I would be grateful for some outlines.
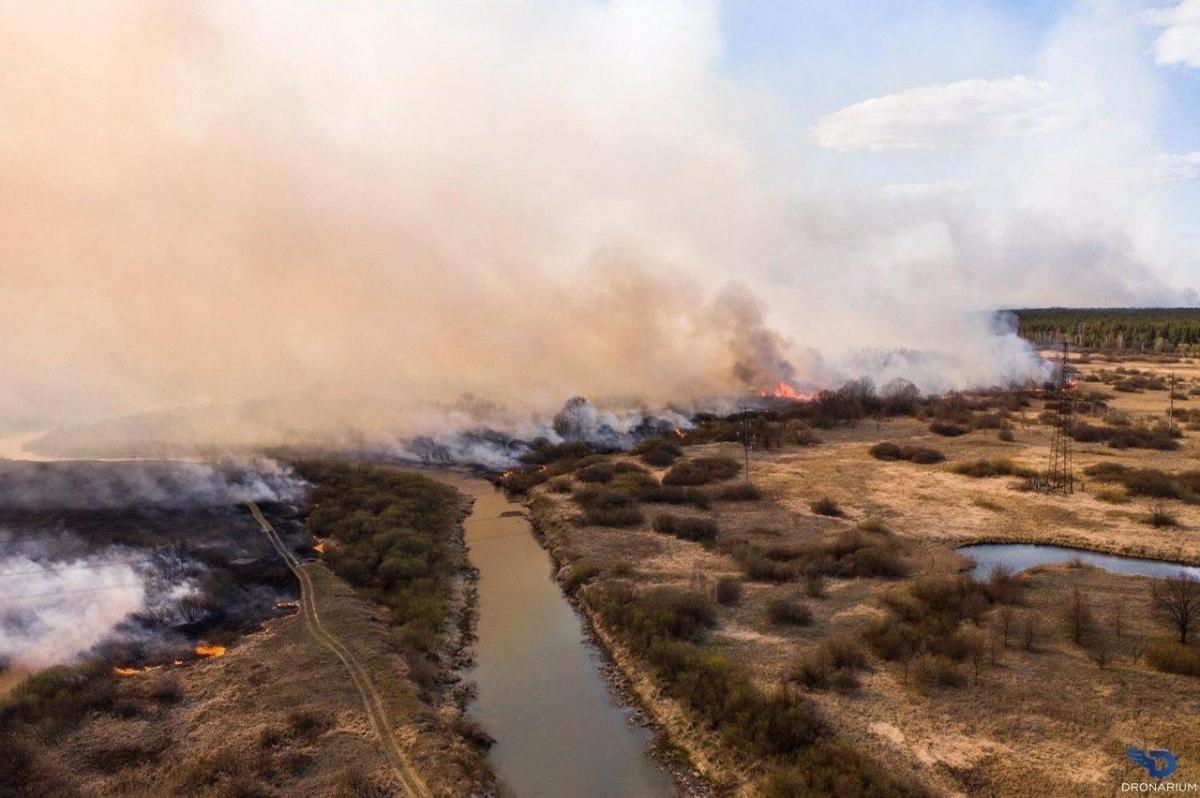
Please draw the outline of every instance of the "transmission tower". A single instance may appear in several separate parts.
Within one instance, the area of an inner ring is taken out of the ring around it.
[[[1068,342],[1064,339],[1062,343],[1062,352],[1058,367],[1055,392],[1058,408],[1058,419],[1054,429],[1048,468],[1046,473],[1035,479],[1035,486],[1039,492],[1066,494],[1074,493],[1074,477],[1072,463],[1072,439],[1074,408],[1075,401],[1068,357]]]

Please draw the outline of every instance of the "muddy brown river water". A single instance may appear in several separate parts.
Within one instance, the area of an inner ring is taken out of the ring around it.
[[[603,656],[587,638],[583,620],[566,600],[554,578],[551,560],[535,539],[523,506],[510,502],[488,482],[457,473],[426,473],[475,498],[473,512],[464,524],[471,563],[480,570],[478,634],[474,668],[465,675],[478,685],[478,694],[469,711],[497,741],[488,756],[499,775],[519,798],[606,798],[675,795],[670,777],[646,756],[653,734],[632,722],[633,711],[619,702],[600,672]]]

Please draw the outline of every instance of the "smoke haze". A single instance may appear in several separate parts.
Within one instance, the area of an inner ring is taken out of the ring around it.
[[[129,431],[158,423],[185,438],[245,442],[428,431],[461,409],[462,393],[493,404],[515,430],[550,418],[569,396],[585,395],[604,407],[680,407],[789,380],[821,385],[867,373],[881,383],[900,375],[929,390],[1002,382],[1038,374],[1030,350],[979,312],[1010,303],[1106,304],[1176,297],[1147,264],[1147,225],[1128,228],[1128,204],[1109,198],[1067,215],[1057,189],[1084,175],[1089,196],[1115,197],[1135,179],[1096,168],[1128,132],[1084,125],[1088,146],[1022,144],[1022,164],[1055,163],[1053,192],[1033,168],[1021,170],[1028,184],[989,180],[986,194],[947,185],[857,189],[817,175],[785,141],[808,136],[777,95],[722,72],[721,6],[704,2],[439,3],[356,0],[336,4],[202,1],[87,3],[52,1],[0,6],[0,143],[0,277],[5,336],[0,353],[0,435],[132,415]],[[1083,25],[1057,34],[1038,79],[1069,86],[1121,42],[1100,53],[1081,48],[1095,30]],[[1103,100],[1138,111],[1144,94],[1131,76]],[[1007,174],[1014,164],[989,151],[980,158],[980,178]],[[1151,199],[1140,182],[1128,203]]]

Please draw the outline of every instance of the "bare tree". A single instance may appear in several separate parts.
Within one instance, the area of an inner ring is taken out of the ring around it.
[[[998,623],[1004,647],[1009,647],[1011,635],[1016,628],[1017,622],[1016,614],[1012,608],[1008,606],[1002,606],[998,613]]]
[[[1124,630],[1124,601],[1119,598],[1112,608],[1111,616],[1113,633],[1118,640],[1122,638]]]
[[[1022,630],[1023,645],[1026,651],[1033,651],[1041,634],[1040,623],[1036,615],[1032,613],[1027,613],[1024,618],[1024,622]]]
[[[1075,586],[1063,612],[1063,622],[1068,634],[1076,645],[1083,645],[1094,629],[1094,619],[1088,601],[1080,588]]]
[[[1103,669],[1114,659],[1113,641],[1109,633],[1103,630],[1095,631],[1090,637],[1089,652],[1092,659]]]
[[[1151,594],[1152,610],[1155,618],[1178,633],[1180,644],[1186,644],[1188,635],[1200,626],[1200,581],[1186,572],[1181,571],[1178,576],[1158,580],[1152,585]]]

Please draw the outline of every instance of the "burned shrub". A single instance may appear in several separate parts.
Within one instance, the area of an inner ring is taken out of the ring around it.
[[[741,464],[732,458],[724,456],[712,456],[685,460],[675,463],[662,479],[663,485],[692,486],[704,485],[734,477],[741,471]]]
[[[654,520],[653,525],[654,531],[691,541],[705,543],[711,543],[716,539],[719,531],[716,523],[708,519],[680,516],[668,513],[659,514]]]
[[[828,496],[825,496],[810,503],[810,508],[815,514],[832,517],[841,517],[845,515],[838,503]]]

